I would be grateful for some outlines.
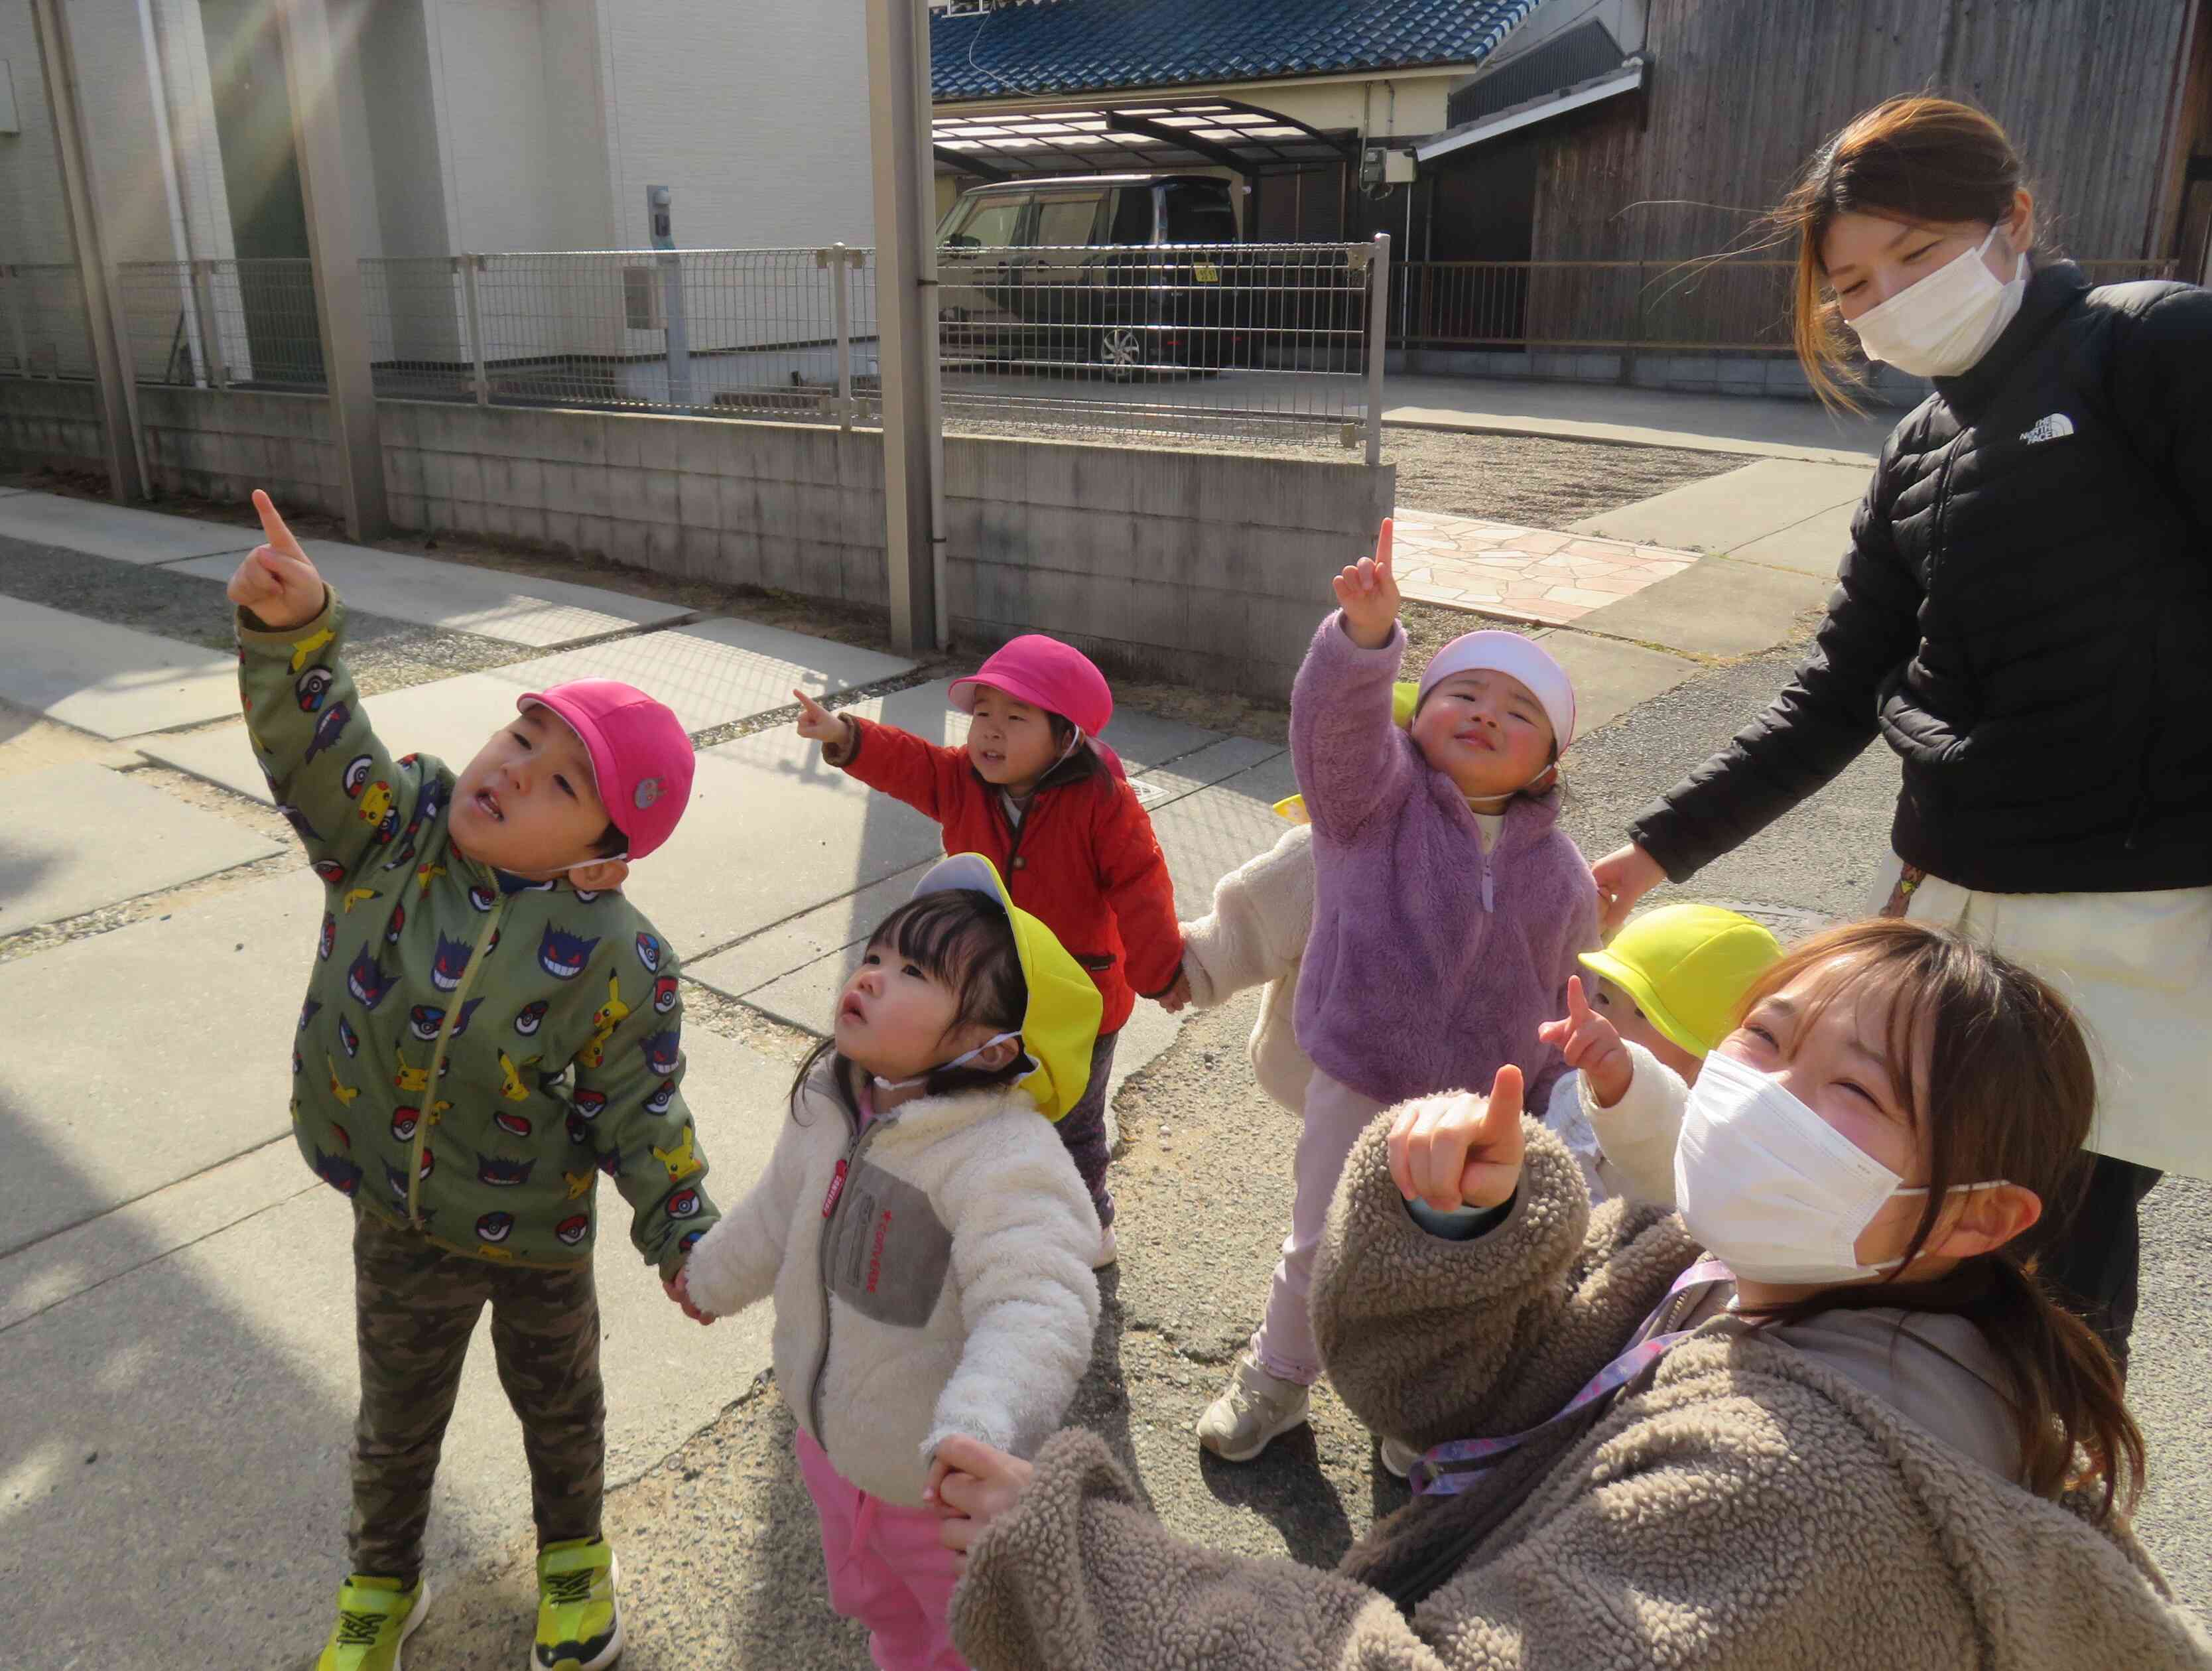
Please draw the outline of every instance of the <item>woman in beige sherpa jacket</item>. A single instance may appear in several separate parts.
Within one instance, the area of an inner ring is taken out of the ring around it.
[[[1779,964],[1728,1050],[1791,1054],[1749,1033],[1840,1023],[1844,1038],[1903,1036],[1906,1172],[1940,1187],[1884,1206],[1850,1249],[1856,1260],[1903,1256],[1909,1282],[1819,1287],[1757,1322],[1729,1309],[1740,1285],[1709,1277],[1665,1299],[1700,1251],[1681,1218],[1620,1200],[1590,1210],[1569,1154],[1540,1123],[1518,1118],[1517,1076],[1507,1070],[1495,1098],[1429,1098],[1381,1116],[1352,1151],[1332,1210],[1312,1297],[1329,1374],[1364,1421],[1422,1445],[1531,1430],[1645,1330],[1693,1329],[1614,1396],[1536,1433],[1473,1491],[1419,1499],[1376,1527],[1334,1574],[1199,1549],[1165,1533],[1099,1439],[1064,1431],[1029,1466],[952,1446],[946,1542],[971,1554],[952,1612],[956,1640],[978,1671],[1507,1671],[1508,1668],[2212,1668],[2212,1637],[2172,1596],[2120,1512],[2140,1476],[2141,1447],[2100,1346],[2034,1288],[2002,1249],[2042,1196],[2060,1192],[2094,1099],[2081,1036],[2047,987],[1953,935],[1890,922],[1835,931]],[[1415,1222],[1409,1191],[1438,1206],[1438,1164],[1492,1223],[1457,1241]],[[1771,1074],[1808,1097],[1847,1101],[1864,1068],[1844,1069],[1816,1094],[1791,1060]],[[1413,1173],[1418,1142],[1455,1128],[1462,1146],[1435,1145]],[[2070,1464],[2093,1457],[2100,1472],[2066,1485]]]

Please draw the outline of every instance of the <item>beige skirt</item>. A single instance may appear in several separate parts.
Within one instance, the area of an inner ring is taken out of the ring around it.
[[[1922,879],[1906,897],[1905,916],[1958,928],[2051,981],[2067,997],[2088,1037],[2097,1069],[2099,1104],[2090,1150],[2166,1171],[2212,1179],[2212,887],[2129,893],[2003,894],[1973,891],[1931,875]],[[1902,867],[1893,855],[1868,908],[1877,912],[1891,898]]]

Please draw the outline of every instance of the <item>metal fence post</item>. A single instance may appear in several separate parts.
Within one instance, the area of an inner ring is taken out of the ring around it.
[[[1369,274],[1366,451],[1365,460],[1369,466],[1378,466],[1382,460],[1382,425],[1384,374],[1387,347],[1389,283],[1390,239],[1387,233],[1377,233],[1374,239],[1374,254]]]
[[[688,325],[681,253],[671,251],[659,254],[657,258],[661,270],[665,349],[671,405],[679,410],[690,408],[694,401],[688,339]]]
[[[10,264],[0,264],[0,280],[3,278],[9,318],[17,374],[27,379],[32,375],[21,303],[22,280],[18,268]]]
[[[212,280],[214,260],[200,257],[191,261],[191,288],[204,362],[203,370],[208,387],[223,391],[229,387],[228,367],[220,337],[218,317],[214,305]]]
[[[486,259],[483,255],[465,254],[456,258],[463,277],[465,323],[475,400],[479,406],[489,405],[489,386],[484,353],[477,276]]]
[[[841,240],[828,250],[816,252],[817,264],[831,273],[832,309],[836,342],[836,408],[841,432],[850,433],[854,420],[852,378],[848,248]]]

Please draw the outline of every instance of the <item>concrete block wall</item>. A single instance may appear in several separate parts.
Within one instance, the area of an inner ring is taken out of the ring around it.
[[[879,435],[812,426],[386,399],[379,402],[391,516],[400,527],[449,530],[536,543],[668,575],[775,587],[809,596],[877,605],[885,602],[882,448]]]
[[[280,505],[342,513],[339,471],[327,399],[319,394],[214,390],[142,384],[137,392],[150,484],[158,491],[187,493],[214,501],[244,501],[256,486],[267,489]]]
[[[0,377],[0,466],[20,469],[44,466],[104,472],[97,391],[89,381],[53,381]]]
[[[1395,465],[1371,471],[1359,464],[953,436],[945,440],[949,607],[957,636],[993,645],[1023,632],[1041,631],[1077,644],[1114,672],[1278,699],[1285,697],[1316,625],[1330,605],[1329,575],[1371,549],[1377,526],[1395,503]]]

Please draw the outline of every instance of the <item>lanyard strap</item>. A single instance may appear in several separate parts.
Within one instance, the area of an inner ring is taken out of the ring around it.
[[[1510,1435],[1449,1442],[1427,1451],[1408,1473],[1409,1484],[1417,1495],[1455,1495],[1470,1488],[1502,1459],[1531,1438],[1563,1422],[1638,1377],[1675,1344],[1696,1332],[1687,1329],[1650,1335],[1633,1345],[1603,1367],[1552,1417],[1528,1430]],[[1679,1297],[1690,1289],[1734,1279],[1726,1263],[1709,1257],[1698,1261],[1680,1276],[1643,1326],[1650,1328]]]

